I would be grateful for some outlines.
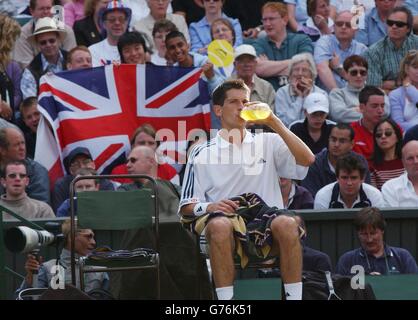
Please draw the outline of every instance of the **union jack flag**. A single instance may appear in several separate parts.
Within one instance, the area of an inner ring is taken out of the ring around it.
[[[209,95],[206,82],[201,79],[201,68],[164,67],[151,65],[109,65],[107,66],[45,75],[41,79],[38,101],[39,109],[43,116],[38,128],[35,159],[48,169],[52,185],[65,172],[63,159],[76,147],[83,146],[90,150],[98,172],[109,173],[113,166],[124,161],[130,149],[130,136],[139,125],[146,123],[151,124],[156,130],[169,129],[174,135],[166,135],[165,140],[160,146],[173,157],[183,156],[187,145],[186,134],[194,129],[210,130],[210,114]]]

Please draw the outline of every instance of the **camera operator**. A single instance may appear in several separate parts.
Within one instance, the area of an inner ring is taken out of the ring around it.
[[[38,272],[38,279],[37,288],[46,288],[51,285],[51,281],[55,275],[53,266],[57,265],[58,262],[60,266],[57,270],[63,270],[63,280],[67,283],[71,283],[71,234],[70,232],[71,226],[69,218],[62,223],[62,232],[64,236],[64,247],[61,252],[59,260],[53,259],[42,264],[42,257],[39,257],[39,262],[33,254],[28,254],[25,265],[25,269],[27,273],[25,279],[16,293],[17,295],[22,290],[33,286],[34,273]],[[75,240],[75,247],[76,259],[80,256],[85,256],[95,248],[96,244],[93,231],[90,229],[77,229]],[[102,289],[107,290],[109,285],[109,278],[107,273],[85,273],[85,293],[95,289]],[[76,282],[78,288],[79,286],[79,273],[77,269],[76,272],[77,281]]]

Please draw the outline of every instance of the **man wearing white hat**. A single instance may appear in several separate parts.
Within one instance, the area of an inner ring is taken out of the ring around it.
[[[235,72],[229,79],[242,79],[251,90],[250,97],[251,101],[260,101],[268,104],[274,112],[275,100],[275,92],[272,85],[267,81],[258,77],[255,73],[257,62],[257,57],[256,52],[253,46],[247,44],[243,44],[235,48],[234,56],[235,60],[234,62]]]
[[[332,128],[335,124],[334,122],[326,119],[329,112],[329,103],[327,95],[319,92],[312,92],[305,98],[303,105],[304,113],[306,118],[303,120],[298,120],[292,123],[289,127],[291,131],[304,141],[314,154],[318,153],[323,149],[327,147],[330,133]]]
[[[55,22],[52,18],[46,17],[38,20],[35,26],[34,34],[28,39],[40,47],[40,51],[25,69],[22,75],[21,85],[21,89],[24,99],[33,96],[37,96],[39,87],[39,81],[42,75],[48,72],[58,73],[66,69],[65,60],[68,53],[64,50],[60,49],[60,45],[65,37],[65,31],[58,28]]]
[[[37,20],[46,17],[52,17],[53,15],[51,10],[53,5],[53,0],[29,0],[29,6],[30,12],[33,18],[22,27],[20,36],[15,45],[13,52],[13,59],[21,64],[22,68],[25,68],[41,50],[34,43],[29,40],[34,31]],[[67,51],[71,50],[76,44],[74,33],[71,27],[63,25],[66,35],[65,39],[62,43],[62,48]]]

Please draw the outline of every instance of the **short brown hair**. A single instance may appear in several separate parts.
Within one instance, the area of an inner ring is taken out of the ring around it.
[[[265,9],[270,9],[279,13],[282,18],[286,16],[288,16],[288,12],[287,7],[285,4],[277,2],[268,2],[264,4],[261,11],[263,13]]]
[[[346,72],[348,72],[349,69],[355,65],[364,67],[365,68],[368,70],[368,64],[367,60],[362,57],[358,55],[351,55],[344,60],[343,67]]]
[[[22,114],[24,110],[29,109],[29,107],[36,106],[37,106],[37,97],[33,96],[27,98],[22,101],[19,107],[19,110],[21,113]]]
[[[178,29],[176,25],[171,21],[167,19],[161,19],[163,20],[156,21],[153,28],[152,33],[153,38],[157,32],[166,32],[168,33],[174,31],[178,31]]]
[[[67,59],[67,63],[71,63],[72,58],[75,52],[78,51],[83,51],[89,53],[91,57],[91,53],[87,47],[83,45],[80,45],[73,48],[68,52]]]
[[[318,0],[307,0],[307,13],[309,17],[313,17],[315,14],[316,9]],[[323,0],[329,5],[330,5],[330,0]]]
[[[214,89],[212,96],[212,100],[214,105],[218,105],[223,106],[228,91],[233,89],[244,90],[248,92],[249,94],[250,90],[248,87],[242,79],[232,79],[234,80],[229,80],[225,81]]]
[[[336,163],[336,170],[335,168],[336,177],[339,178],[341,170],[343,170],[347,172],[347,173],[351,173],[357,170],[359,173],[361,179],[363,179],[365,175],[366,171],[366,168],[359,155],[352,154],[348,154],[343,156],[339,158],[338,159]]]
[[[380,230],[384,231],[386,226],[386,222],[383,216],[378,208],[374,207],[368,207],[361,209],[355,216],[354,221],[354,225],[357,231],[359,231],[366,228],[370,226],[376,229],[380,229]]]

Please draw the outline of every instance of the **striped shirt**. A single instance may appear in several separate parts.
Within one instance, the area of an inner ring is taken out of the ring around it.
[[[387,36],[370,47],[364,54],[369,66],[367,84],[380,87],[385,80],[394,80],[398,79],[400,62],[409,50],[418,49],[418,36],[411,34],[406,38],[401,47],[397,49],[392,41]]]
[[[371,184],[380,190],[385,182],[391,179],[396,178],[403,174],[405,170],[401,159],[393,159],[395,160],[385,161],[378,165],[374,164],[370,167],[371,177]]]

